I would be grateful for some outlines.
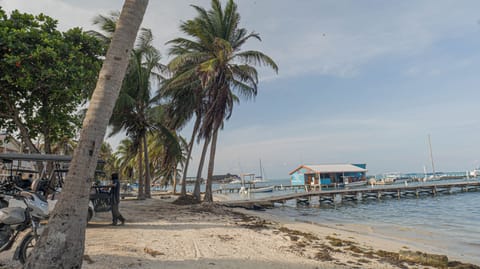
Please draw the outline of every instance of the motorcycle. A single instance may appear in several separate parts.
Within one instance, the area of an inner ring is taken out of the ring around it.
[[[12,247],[16,239],[21,232],[28,230],[30,230],[22,239],[15,252],[14,259],[18,260],[23,264],[29,255],[42,231],[42,225],[41,221],[48,219],[48,203],[42,196],[33,192],[21,191],[9,201],[10,206],[0,209],[0,252],[8,250]],[[24,206],[15,203],[16,199],[23,201]]]

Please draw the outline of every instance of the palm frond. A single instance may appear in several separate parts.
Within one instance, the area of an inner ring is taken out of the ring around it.
[[[249,64],[264,66],[267,66],[271,68],[276,72],[278,73],[278,67],[276,63],[270,57],[263,53],[262,52],[249,50],[250,51],[246,51],[238,53],[233,57],[244,63]]]

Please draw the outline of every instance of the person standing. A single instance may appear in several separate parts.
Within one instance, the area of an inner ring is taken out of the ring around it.
[[[110,194],[111,194],[112,219],[112,225],[117,225],[119,220],[120,221],[122,226],[125,222],[125,219],[121,214],[119,211],[120,195],[120,184],[119,180],[118,173],[112,173],[111,178],[112,182],[112,186]]]

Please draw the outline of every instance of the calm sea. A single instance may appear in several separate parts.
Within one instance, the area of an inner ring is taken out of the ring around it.
[[[300,221],[312,222],[334,227],[340,224],[355,224],[359,227],[368,227],[369,231],[383,237],[400,239],[415,242],[424,247],[433,246],[430,250],[443,253],[451,258],[480,265],[480,191],[474,192],[460,192],[452,194],[445,194],[434,196],[424,196],[420,198],[412,198],[372,200],[328,205],[314,203],[310,206],[303,206],[297,207],[294,202],[269,210],[270,213]],[[288,180],[276,180],[264,184],[289,185]],[[267,195],[278,195],[285,194],[285,192],[275,192]],[[243,198],[236,194],[229,197],[233,199]],[[257,199],[267,194],[256,194]]]

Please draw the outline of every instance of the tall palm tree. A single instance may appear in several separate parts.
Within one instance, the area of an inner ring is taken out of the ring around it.
[[[168,42],[174,46],[169,53],[176,57],[171,61],[171,66],[185,66],[192,67],[183,73],[196,72],[200,79],[202,87],[205,91],[205,97],[208,109],[203,116],[201,129],[202,136],[211,138],[210,152],[206,190],[204,201],[209,202],[213,201],[211,188],[218,132],[223,126],[224,120],[228,120],[232,114],[234,103],[238,102],[238,96],[248,99],[255,97],[257,93],[258,75],[253,65],[263,65],[271,68],[277,72],[278,68],[274,61],[269,57],[261,52],[251,50],[241,51],[241,47],[251,38],[261,40],[259,34],[254,32],[248,33],[246,29],[239,27],[240,15],[237,10],[237,6],[233,0],[229,0],[223,10],[219,0],[212,0],[211,7],[208,11],[201,7],[193,5],[198,15],[193,19],[185,22],[181,25],[181,31],[193,39],[183,38],[177,38]]]
[[[131,50],[134,44],[136,35],[141,23],[149,0],[126,0],[121,13],[114,35],[98,78],[97,84],[91,100],[87,114],[84,120],[78,146],[75,150],[69,172],[67,176],[63,191],[69,195],[61,195],[45,229],[37,244],[24,267],[30,269],[71,268],[82,268],[84,248],[90,186],[97,163],[98,155],[115,102],[118,96],[127,67]]]
[[[138,41],[137,45],[132,52],[132,56],[126,76],[110,122],[112,129],[110,135],[114,135],[121,131],[126,131],[127,136],[131,137],[135,145],[138,146],[138,152],[144,156],[139,156],[138,162],[139,168],[139,199],[150,197],[150,166],[148,158],[147,133],[150,130],[158,123],[152,122],[152,118],[149,112],[156,104],[156,100],[152,98],[152,88],[163,79],[160,73],[165,68],[160,62],[160,52],[152,46],[153,36],[149,29],[142,29]],[[143,184],[143,166],[145,167],[145,184]],[[142,188],[145,187],[145,192]]]
[[[196,72],[187,72],[193,70],[186,65],[180,67],[182,69],[175,69],[179,66],[169,65],[169,69],[173,74],[173,76],[165,82],[162,91],[165,97],[169,98],[169,105],[167,111],[173,127],[180,130],[193,117],[195,117],[195,121],[190,140],[186,148],[187,155],[184,163],[181,184],[181,197],[186,197],[186,181],[188,169],[194,142],[198,133],[200,127],[203,111],[205,110],[205,106],[202,88]],[[198,192],[198,202],[200,199],[198,190]],[[197,190],[197,183],[196,186],[195,190]]]
[[[152,140],[149,146],[157,150],[155,151],[159,154],[155,157],[159,158],[157,160],[159,176],[166,178],[174,178],[172,173],[176,168],[179,162],[183,162],[184,158],[184,139],[176,133],[175,128],[172,127],[172,123],[166,110],[166,105],[161,104],[149,110],[150,117],[156,124],[152,126],[153,131],[152,134]],[[174,181],[175,184],[178,181]]]

